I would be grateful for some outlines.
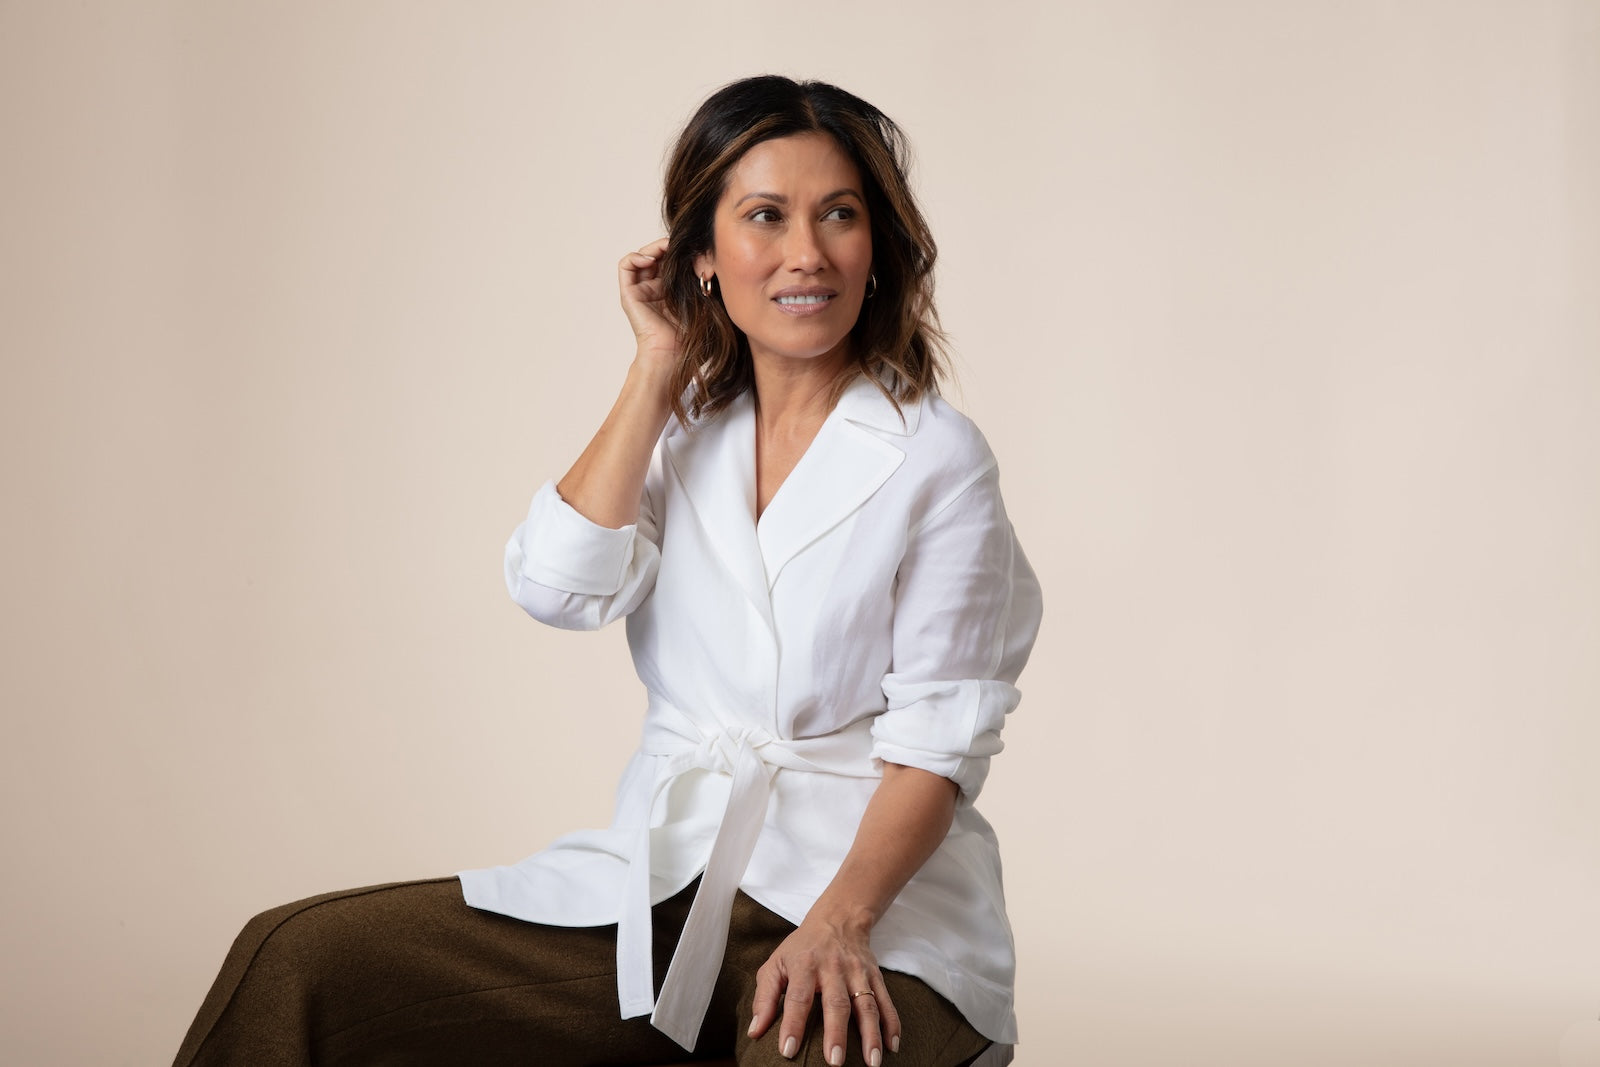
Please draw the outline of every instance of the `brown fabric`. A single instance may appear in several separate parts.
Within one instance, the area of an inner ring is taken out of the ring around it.
[[[237,1065],[256,1067],[399,1067],[668,1064],[735,1056],[741,1067],[824,1066],[819,1012],[814,1012],[796,1060],[784,1060],[777,1050],[777,1025],[754,1043],[747,1036],[756,971],[794,926],[742,894],[736,899],[727,954],[695,1054],[686,1053],[642,1018],[619,1020],[616,996],[615,927],[563,928],[528,923],[468,907],[456,878],[385,885],[317,896],[267,911],[250,921],[235,941],[178,1054],[174,1067]],[[953,1067],[974,1057],[988,1045],[947,1001],[914,977],[887,971],[885,977],[903,1025],[902,1049],[884,1058],[892,1067]],[[655,979],[659,988],[697,886],[693,885],[653,910]],[[865,1063],[852,1030],[847,1063],[859,1067]]]

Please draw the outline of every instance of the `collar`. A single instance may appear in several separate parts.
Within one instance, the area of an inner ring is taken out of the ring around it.
[[[884,393],[867,373],[858,373],[838,401],[836,410],[840,417],[869,428],[898,436],[908,437],[916,433],[922,409],[922,402],[906,403],[898,407]]]

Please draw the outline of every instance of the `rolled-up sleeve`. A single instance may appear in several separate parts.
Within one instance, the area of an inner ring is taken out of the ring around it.
[[[543,622],[566,629],[596,629],[631,612],[651,590],[659,564],[656,522],[648,485],[636,524],[613,529],[589,521],[561,498],[553,482],[548,482],[535,493],[527,518],[515,530],[505,549],[505,577],[511,597],[529,614]]]
[[[990,758],[1004,747],[1000,735],[1007,714],[1017,706],[1021,695],[1015,684],[1037,635],[1041,606],[1038,583],[1016,539],[1001,500],[997,471],[992,464],[912,529],[896,580],[892,671],[882,679],[887,708],[872,721],[875,759],[916,767],[954,780],[966,800],[977,796],[987,775]]]

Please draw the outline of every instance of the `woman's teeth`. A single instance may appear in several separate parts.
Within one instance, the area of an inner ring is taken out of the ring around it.
[[[816,295],[814,296],[782,296],[777,298],[777,302],[781,305],[791,306],[800,305],[813,305],[826,303],[829,297],[825,295]]]

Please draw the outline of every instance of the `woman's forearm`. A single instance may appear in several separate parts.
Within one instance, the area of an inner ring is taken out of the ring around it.
[[[954,815],[958,787],[948,779],[920,769],[885,762],[883,778],[869,802],[851,848],[832,881],[805,918],[861,933],[869,932],[912,876],[920,869],[946,836]]]
[[[586,449],[556,487],[563,500],[591,522],[615,529],[632,524],[637,520],[641,495],[652,452],[670,414],[669,389],[671,372],[658,362],[640,359],[634,361],[615,404]]]

